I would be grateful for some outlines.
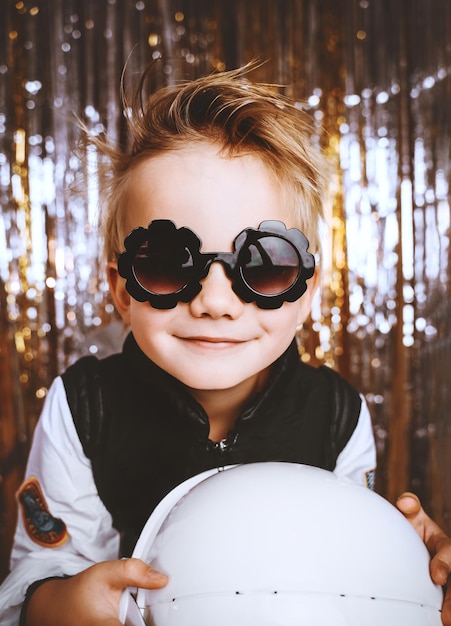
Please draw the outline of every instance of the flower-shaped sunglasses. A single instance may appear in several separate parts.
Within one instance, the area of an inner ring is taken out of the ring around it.
[[[250,227],[240,232],[233,242],[233,252],[200,252],[201,240],[192,230],[186,227],[177,228],[171,220],[153,220],[147,228],[137,227],[124,239],[125,251],[118,256],[118,270],[120,275],[126,279],[126,290],[136,300],[142,302],[148,301],[155,309],[172,309],[180,302],[190,302],[202,289],[201,281],[207,276],[212,263],[221,262],[232,285],[233,292],[246,302],[254,302],[261,309],[279,309],[285,301],[293,302],[301,297],[307,288],[306,280],[313,276],[315,264],[313,255],[308,252],[308,240],[302,232],[294,228],[288,229],[281,221],[263,221],[257,229]]]

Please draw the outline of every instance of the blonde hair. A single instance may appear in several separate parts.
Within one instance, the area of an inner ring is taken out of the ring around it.
[[[230,157],[249,153],[259,157],[273,171],[294,211],[297,226],[308,236],[311,252],[320,249],[320,226],[323,217],[324,161],[312,138],[311,118],[278,92],[274,86],[249,81],[246,77],[248,67],[235,70],[212,74],[191,81],[161,88],[147,99],[143,98],[144,86],[148,70],[144,72],[129,104],[124,98],[124,108],[131,140],[129,148],[113,146],[106,137],[92,137],[88,139],[108,161],[101,184],[102,193],[101,222],[105,257],[110,261],[116,259],[123,246],[124,209],[129,173],[144,160],[195,142],[211,142],[216,144]]]

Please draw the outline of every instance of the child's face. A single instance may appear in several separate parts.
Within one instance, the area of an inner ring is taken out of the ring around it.
[[[113,266],[109,268],[111,285],[115,303],[125,322],[130,324],[138,345],[155,363],[193,390],[254,389],[264,383],[270,366],[284,351],[293,339],[296,327],[309,314],[314,279],[310,280],[308,290],[300,300],[292,303],[285,302],[279,309],[261,310],[254,303],[244,303],[234,292],[221,263],[213,263],[198,295],[190,303],[178,303],[174,309],[159,310],[131,298],[125,290],[124,281]],[[226,157],[218,155],[218,147],[211,144],[193,144],[179,150],[153,157],[142,163],[131,175],[127,194],[125,235],[137,226],[146,227],[151,220],[170,219],[179,227],[187,226],[199,236],[202,242],[202,251],[231,252],[233,239],[246,227],[257,227],[263,220],[281,220],[288,228],[296,226],[291,212],[283,202],[283,194],[272,172],[255,156]]]

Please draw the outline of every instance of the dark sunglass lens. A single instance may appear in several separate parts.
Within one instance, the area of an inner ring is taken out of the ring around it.
[[[149,242],[144,242],[136,252],[133,266],[136,279],[145,290],[160,295],[176,293],[186,286],[193,276],[193,260],[190,251],[185,247],[181,246],[177,249],[167,245],[168,241],[164,241],[154,242],[149,246]]]
[[[283,238],[272,236],[266,236],[259,239],[248,247],[246,263],[242,263],[242,276],[251,289],[260,294],[269,296],[280,294],[289,289],[297,279],[300,267],[298,253],[292,244]]]

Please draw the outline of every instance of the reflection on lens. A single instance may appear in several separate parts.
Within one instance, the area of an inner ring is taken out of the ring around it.
[[[267,236],[259,239],[248,247],[247,252],[248,259],[242,266],[242,276],[251,289],[263,295],[278,295],[289,289],[297,279],[299,272],[299,258],[296,250],[290,242],[279,237]]]
[[[135,276],[140,285],[146,290],[153,293],[162,295],[175,293],[181,290],[191,280],[193,272],[193,260],[190,252],[186,247],[182,247],[177,250],[166,247],[162,241],[160,244],[152,243],[151,249],[147,241],[138,250],[135,257],[133,267]]]

